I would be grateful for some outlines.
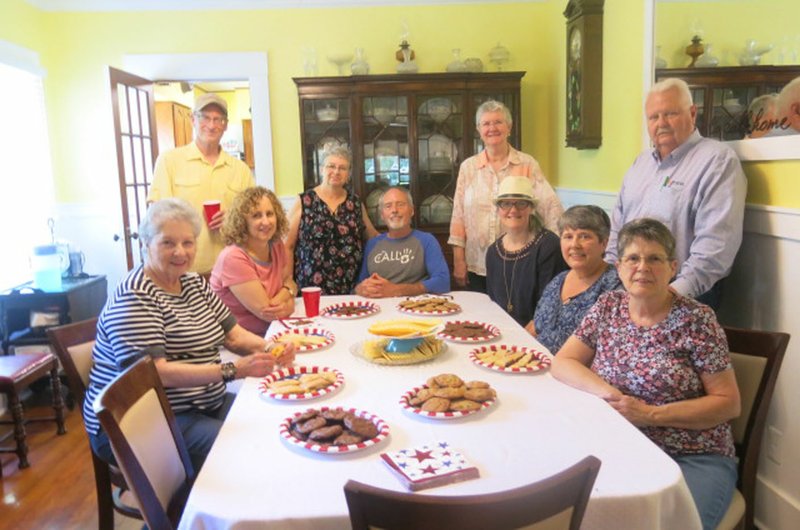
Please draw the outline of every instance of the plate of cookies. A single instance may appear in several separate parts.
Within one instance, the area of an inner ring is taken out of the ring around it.
[[[362,410],[322,407],[297,413],[283,421],[280,426],[280,434],[287,442],[313,452],[332,454],[348,453],[366,449],[386,439],[390,433],[388,424],[373,414]]]
[[[552,358],[546,353],[527,347],[503,345],[486,345],[469,352],[469,357],[472,362],[480,366],[501,372],[522,373],[535,372],[549,368]]]
[[[479,381],[464,382],[458,375],[445,373],[430,377],[424,385],[413,389],[405,393],[401,398],[400,403],[403,408],[416,415],[436,419],[453,419],[471,415],[495,405],[496,401],[496,393],[487,382]]]
[[[500,330],[495,326],[490,324],[474,321],[447,321],[443,330],[437,334],[438,337],[452,342],[465,343],[473,343],[490,341],[500,336]]]
[[[343,385],[344,379],[340,371],[332,368],[320,367],[297,366],[287,368],[273,372],[262,379],[259,384],[259,390],[261,394],[276,400],[305,400],[312,399],[332,393]]]
[[[378,313],[380,309],[378,305],[372,302],[366,301],[351,301],[331,305],[324,308],[320,313],[321,316],[333,319],[358,319]]]
[[[296,352],[308,352],[321,349],[333,344],[335,337],[331,331],[318,328],[311,328],[306,327],[302,328],[296,328],[274,335],[272,338],[275,342],[289,344],[294,344]]]
[[[457,313],[461,311],[461,306],[453,301],[452,298],[445,296],[436,296],[425,295],[417,297],[409,298],[402,301],[397,305],[400,312],[419,315],[447,315]]]

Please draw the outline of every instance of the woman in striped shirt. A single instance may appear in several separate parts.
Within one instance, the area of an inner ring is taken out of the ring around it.
[[[220,428],[232,401],[232,394],[226,394],[226,382],[247,376],[260,377],[270,373],[277,365],[290,365],[294,359],[294,348],[288,348],[277,358],[267,351],[274,345],[239,326],[231,313],[199,275],[188,272],[195,258],[196,242],[202,222],[194,209],[182,199],[164,199],[151,205],[138,231],[146,253],[144,263],[130,272],[120,283],[101,314],[84,408],[84,418],[92,447],[101,458],[113,463],[114,458],[106,435],[101,429],[93,408],[95,398],[105,386],[126,368],[144,355],[152,356],[196,469],[200,468]],[[234,362],[222,363],[219,352],[221,346],[240,355]]]

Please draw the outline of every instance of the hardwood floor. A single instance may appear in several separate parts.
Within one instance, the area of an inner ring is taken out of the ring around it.
[[[57,436],[55,422],[40,422],[28,424],[26,428],[30,467],[20,471],[16,454],[1,453],[3,476],[0,483],[2,495],[0,506],[0,529],[34,529],[41,530],[84,529],[89,530],[97,528],[96,499],[94,477],[87,437],[79,410],[75,409],[66,413],[66,435]],[[39,392],[26,402],[25,414],[30,417],[52,414],[52,408],[48,407],[49,392]],[[115,513],[115,528],[121,530],[141,530],[143,521],[127,518]],[[13,436],[2,445],[14,444]],[[7,432],[10,427],[3,425],[0,432]]]

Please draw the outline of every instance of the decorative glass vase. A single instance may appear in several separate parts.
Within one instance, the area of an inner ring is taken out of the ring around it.
[[[466,71],[466,66],[465,62],[461,60],[460,53],[460,49],[452,49],[453,61],[448,64],[446,68],[446,72],[462,72]]]
[[[351,73],[354,75],[365,75],[369,74],[369,65],[365,57],[363,48],[360,47],[355,49],[355,57],[354,61],[351,65]]]
[[[712,54],[712,49],[713,45],[710,43],[706,43],[704,52],[697,60],[695,64],[696,67],[713,67],[718,66],[719,60],[716,56]]]

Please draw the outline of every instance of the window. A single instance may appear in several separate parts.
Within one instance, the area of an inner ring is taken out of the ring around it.
[[[3,161],[2,177],[0,181],[0,240],[2,244],[2,258],[3,265],[0,269],[0,289],[5,289],[32,279],[29,258],[33,246],[51,242],[48,220],[53,214],[53,176],[46,119],[42,78],[43,74],[38,65],[36,54],[0,40],[0,97],[3,125],[0,129],[0,157]]]

